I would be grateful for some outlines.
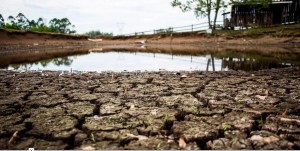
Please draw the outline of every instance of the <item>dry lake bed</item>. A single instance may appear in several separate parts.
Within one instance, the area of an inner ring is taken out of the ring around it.
[[[243,71],[233,71],[201,72],[197,71],[185,72],[170,72],[166,71],[152,72],[70,72],[48,71],[22,71],[0,70],[0,149],[27,149],[31,147],[38,149],[169,149],[300,149],[300,67],[289,67],[289,68],[254,71],[247,72]]]

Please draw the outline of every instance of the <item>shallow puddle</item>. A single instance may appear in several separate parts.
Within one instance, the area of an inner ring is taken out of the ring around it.
[[[26,52],[26,55],[18,54],[20,55],[14,54],[0,57],[0,66],[5,69],[14,70],[48,70],[81,71],[113,71],[117,72],[124,71],[159,71],[163,70],[172,71],[218,71],[237,70],[252,71],[264,69],[288,67],[291,66],[298,66],[300,63],[300,57],[299,53],[284,52],[261,53],[254,51],[246,51],[242,52],[230,51],[204,51],[192,50],[192,51],[183,48],[182,51],[163,51],[155,49],[156,50],[138,49],[94,49],[78,51],[78,52],[68,50],[68,54],[64,51],[50,54],[49,52],[42,51]]]

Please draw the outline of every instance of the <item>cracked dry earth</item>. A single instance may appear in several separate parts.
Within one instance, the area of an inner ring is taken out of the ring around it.
[[[276,69],[253,72],[232,71],[224,72],[139,72],[111,73],[107,72],[101,73],[64,73],[49,71],[40,72],[36,71],[21,72],[9,71],[0,71],[0,149],[27,149],[31,147],[38,149],[161,149],[167,150],[172,149],[300,149],[300,68],[287,68],[285,69]]]

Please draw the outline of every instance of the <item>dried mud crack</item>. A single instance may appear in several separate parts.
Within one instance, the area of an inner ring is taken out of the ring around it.
[[[38,149],[126,149],[204,149],[300,149],[300,68],[295,68],[276,69],[248,72],[229,71],[225,72],[129,72],[117,73],[109,72],[97,73],[93,72],[85,73],[81,72],[71,73],[67,72],[63,73],[51,71],[40,72],[36,71],[21,72],[0,70],[0,149],[27,149],[31,147]]]

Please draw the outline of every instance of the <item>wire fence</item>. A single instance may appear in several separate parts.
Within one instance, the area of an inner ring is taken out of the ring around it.
[[[176,27],[172,27],[159,29],[150,30],[146,31],[138,32],[127,34],[119,35],[122,36],[134,36],[143,35],[160,34],[165,33],[182,32],[196,32],[203,31],[209,29],[209,25],[208,22],[203,23],[189,25]],[[223,21],[217,21],[216,24],[216,28],[222,28]]]

